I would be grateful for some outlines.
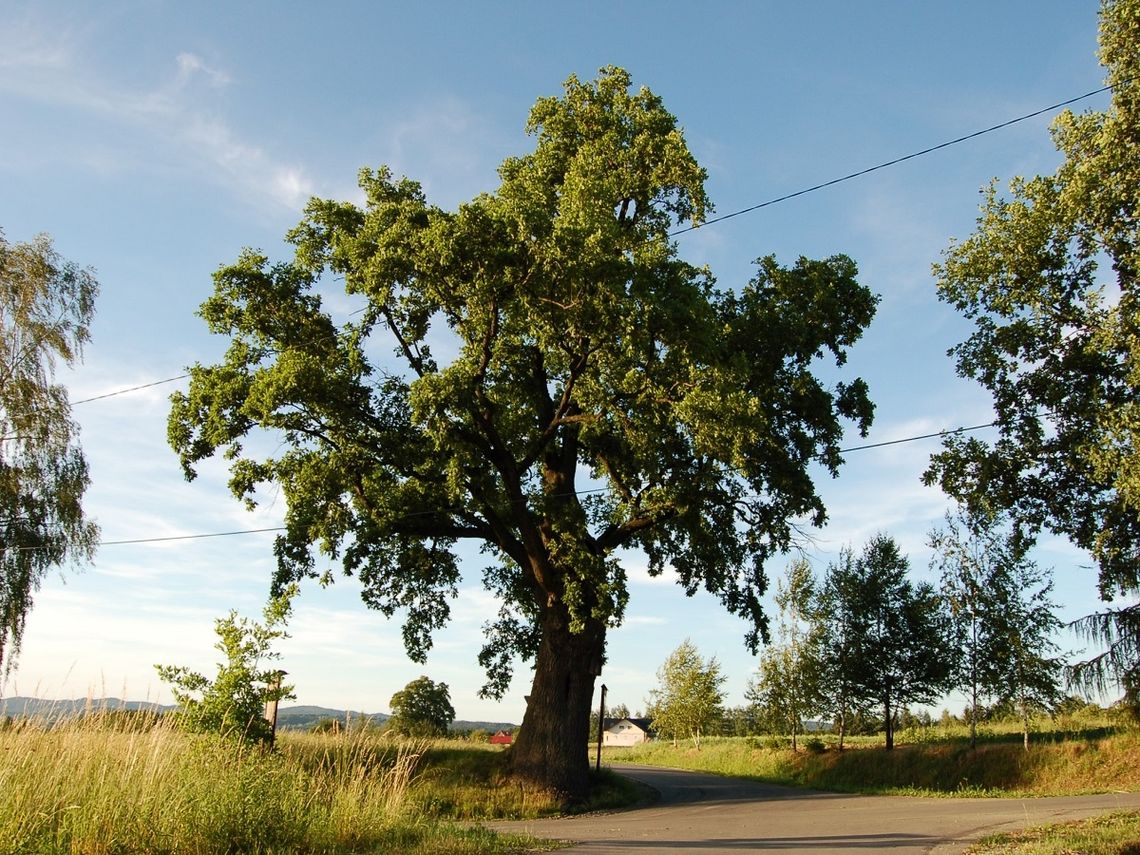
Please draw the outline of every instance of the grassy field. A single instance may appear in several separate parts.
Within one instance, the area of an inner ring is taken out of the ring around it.
[[[915,734],[888,753],[878,738],[847,739],[845,750],[839,752],[832,737],[810,739],[794,754],[783,740],[759,737],[702,739],[700,752],[687,743],[655,742],[629,749],[607,749],[607,760],[669,766],[750,778],[787,785],[834,791],[913,795],[1012,796],[1040,796],[1140,790],[1140,729],[1111,726],[1105,722],[1071,722],[1039,721],[1029,751],[1024,750],[1013,727],[994,726],[982,733],[977,749],[971,749],[964,728],[934,728]]]
[[[499,756],[486,747],[457,748],[455,743],[397,743],[367,734],[332,737],[282,735],[278,751],[267,752],[217,738],[191,735],[152,720],[98,717],[51,728],[23,725],[0,728],[0,853],[120,853],[353,853],[511,853],[550,848],[550,844],[518,836],[502,835],[449,820],[469,816],[533,816],[554,810],[549,801],[517,787],[498,786]]]
[[[101,714],[50,727],[25,722],[0,726],[0,853],[102,855],[140,853],[386,853],[520,853],[552,848],[551,843],[474,828],[472,820],[535,817],[558,813],[558,806],[545,793],[520,786],[506,775],[505,754],[496,747],[454,740],[401,742],[367,730],[344,734],[281,734],[275,751],[264,751],[214,737],[188,734],[151,715]],[[781,741],[764,738],[704,739],[701,751],[660,742],[639,749],[607,750],[606,758],[689,768],[814,788],[865,792],[1041,795],[1140,789],[1140,731],[1086,726],[1038,733],[1028,753],[1012,734],[987,733],[977,750],[971,750],[959,733],[919,734],[890,753],[870,739],[849,741],[849,751],[812,739],[809,749],[792,753]],[[639,791],[618,776],[603,771],[588,809],[621,806],[635,801]],[[1121,849],[1078,849],[1026,849],[1032,853],[1069,851],[1128,852]],[[1140,817],[1118,820],[1135,838]]]

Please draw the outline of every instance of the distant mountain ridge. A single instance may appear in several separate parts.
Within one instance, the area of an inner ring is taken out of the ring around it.
[[[51,720],[73,717],[88,711],[110,710],[167,712],[176,709],[176,705],[164,705],[143,701],[128,701],[116,698],[86,698],[53,700],[17,696],[8,698],[0,698],[0,718],[8,716],[46,719]],[[385,713],[370,713],[329,708],[312,705],[281,706],[278,712],[278,728],[282,730],[307,730],[320,721],[331,719],[353,725],[365,720],[377,725],[387,722],[391,716]],[[506,722],[495,722],[456,720],[450,729],[457,731],[481,730],[493,731],[513,729],[516,725]]]
[[[143,710],[161,712],[173,710],[175,706],[142,701],[127,701],[116,698],[98,698],[61,699],[53,700],[17,696],[8,698],[0,698],[0,716],[25,717],[54,719],[74,716],[88,711],[113,710],[123,710],[130,711]]]

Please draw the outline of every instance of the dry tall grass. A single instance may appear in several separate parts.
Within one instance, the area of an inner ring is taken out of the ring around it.
[[[353,852],[474,853],[518,851],[519,841],[433,821],[407,799],[427,744],[343,739],[301,756],[298,752],[264,750],[217,737],[187,734],[162,721],[140,719],[134,727],[119,717],[94,717],[51,725],[27,723],[0,729],[0,853],[98,853]]]

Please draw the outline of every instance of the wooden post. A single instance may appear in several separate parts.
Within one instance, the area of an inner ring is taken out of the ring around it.
[[[278,707],[283,677],[287,672],[279,670],[274,672],[268,687],[268,696],[265,706],[265,712],[264,716],[269,722],[271,727],[270,746],[275,745],[278,713]]]
[[[605,684],[601,685],[601,698],[599,710],[599,727],[597,741],[597,748],[596,771],[600,771],[602,742],[603,742],[605,703],[607,688]]]

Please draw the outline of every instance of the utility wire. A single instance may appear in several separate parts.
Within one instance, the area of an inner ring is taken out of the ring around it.
[[[146,538],[128,539],[102,542],[96,545],[103,546],[141,544],[212,538],[287,530],[284,526],[221,532]]]
[[[838,453],[843,453],[884,447],[921,440],[955,435],[996,426],[997,421],[984,424],[966,427],[961,427],[951,430],[945,430],[934,433],[891,440],[840,449]]]
[[[674,237],[737,217],[881,170],[970,140],[1067,106],[1111,90],[1112,86],[1108,85],[983,129],[863,169],[708,220],[698,225],[691,225],[669,233],[668,237]],[[190,374],[183,374],[178,376],[140,385],[73,402],[73,406],[125,394],[154,386],[185,379]],[[359,309],[350,314],[357,314],[365,310]]]
[[[189,374],[183,374],[175,377],[168,378],[114,391],[80,400],[71,402],[72,406],[100,400],[172,382],[184,379],[190,376]]]
[[[100,542],[97,546],[132,545],[209,538],[282,531],[288,530],[283,526],[202,534],[116,540]],[[958,428],[920,435],[840,449],[840,453],[866,450],[974,431],[996,426],[997,421],[985,424]],[[606,488],[594,488],[590,489],[574,491],[573,495],[585,495],[604,492]],[[410,514],[406,517],[427,516],[435,515],[435,511],[424,511]]]
[[[670,233],[668,237],[674,237],[759,210],[942,150],[1067,106],[1111,90],[1111,84],[965,135],[790,193],[708,220],[701,224],[689,226]],[[99,546],[138,544],[229,536],[285,530],[283,526],[226,532],[152,538],[144,538],[101,542]],[[960,428],[951,430],[840,449],[839,454],[884,447],[978,430],[994,426],[996,422]],[[183,379],[190,374],[181,375],[72,402],[76,405],[104,399]],[[599,490],[586,490],[577,494],[593,493]]]
[[[670,233],[668,237],[675,237],[714,224],[718,223],[832,186],[947,148],[1078,102],[1110,90],[1113,86],[1109,85],[1037,110],[1032,112],[936,145],[914,152],[784,195],[708,220],[700,224],[688,226]]]

